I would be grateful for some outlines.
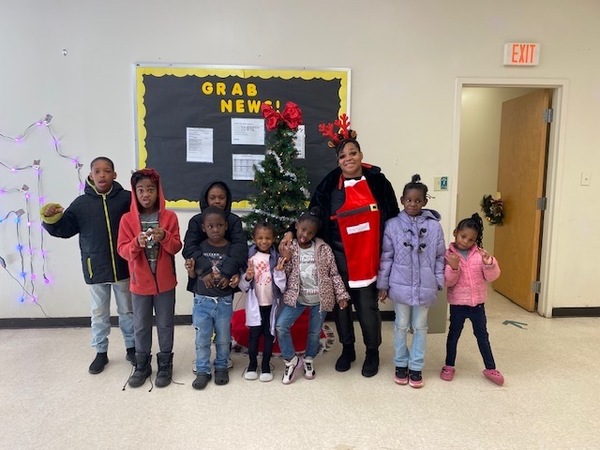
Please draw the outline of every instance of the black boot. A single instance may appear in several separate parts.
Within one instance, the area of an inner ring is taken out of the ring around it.
[[[98,352],[95,358],[89,367],[89,373],[94,374],[98,374],[103,371],[105,366],[109,361],[107,356],[107,352]]]
[[[158,371],[156,377],[155,383],[157,387],[164,387],[170,384],[172,380],[173,358],[173,353],[165,353],[159,352],[157,353]]]
[[[152,372],[151,365],[151,355],[144,353],[136,353],[136,368],[134,372],[129,379],[128,383],[130,387],[139,387],[143,385]]]
[[[335,369],[340,372],[344,372],[349,370],[351,366],[351,363],[355,361],[356,357],[355,349],[353,344],[343,344],[343,350],[341,355],[336,362]]]
[[[362,369],[362,375],[365,377],[372,377],[378,373],[379,361],[379,352],[377,348],[373,349],[367,348],[366,353],[366,357]]]

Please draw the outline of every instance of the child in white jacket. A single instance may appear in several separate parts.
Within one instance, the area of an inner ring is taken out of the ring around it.
[[[497,260],[482,247],[483,229],[483,222],[480,216],[476,213],[469,218],[461,220],[454,231],[455,242],[451,244],[446,254],[445,279],[448,301],[450,305],[450,323],[446,346],[446,359],[440,375],[443,380],[452,382],[455,372],[455,362],[458,342],[465,322],[467,318],[471,320],[474,334],[485,365],[484,376],[499,386],[504,383],[504,377],[496,368],[487,331],[487,322],[484,305],[487,298],[487,283],[493,281],[499,277],[500,271]]]
[[[286,282],[286,277],[283,267],[286,258],[281,258],[274,247],[275,235],[274,225],[264,222],[259,222],[253,227],[252,234],[254,244],[250,247],[248,255],[248,269],[241,275],[239,287],[242,291],[247,293],[245,306],[246,318],[246,325],[250,329],[248,349],[249,357],[249,364],[244,374],[245,380],[255,380],[260,377],[257,372],[258,364],[257,360],[260,336],[263,336],[263,349],[261,367],[260,381],[269,383],[273,378],[270,365],[275,333],[275,320]]]

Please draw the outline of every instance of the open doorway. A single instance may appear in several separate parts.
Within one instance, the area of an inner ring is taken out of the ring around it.
[[[455,203],[452,208],[455,213],[454,223],[478,211],[483,217],[480,205],[482,197],[487,194],[498,197],[498,181],[500,138],[502,107],[503,102],[543,90],[549,90],[554,114],[548,138],[547,164],[545,168],[545,195],[548,200],[544,222],[539,231],[542,235],[539,257],[536,257],[536,272],[539,276],[537,303],[534,307],[525,309],[534,310],[545,317],[551,317],[552,308],[547,281],[551,265],[551,250],[548,244],[551,240],[553,195],[556,184],[560,125],[559,120],[563,106],[563,98],[566,82],[560,79],[550,85],[546,81],[518,80],[459,80],[457,84],[457,120],[455,124],[455,154],[456,182],[452,186]],[[496,230],[494,226],[486,224],[484,232],[484,245],[490,252],[494,252]],[[502,268],[507,269],[503,262],[499,260]]]

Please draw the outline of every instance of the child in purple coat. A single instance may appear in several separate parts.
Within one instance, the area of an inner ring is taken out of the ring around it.
[[[423,369],[428,325],[427,319],[429,309],[437,299],[437,292],[444,287],[444,265],[445,243],[439,215],[435,210],[423,209],[428,200],[428,187],[420,181],[420,175],[414,175],[410,183],[406,184],[400,201],[404,208],[398,216],[387,221],[385,227],[379,271],[377,277],[378,299],[383,302],[387,297],[393,301],[395,313],[394,340],[395,354],[394,358],[395,370],[394,381],[400,385],[408,384],[415,389],[423,386],[422,369]],[[409,351],[407,340],[408,332],[412,328],[413,336]]]

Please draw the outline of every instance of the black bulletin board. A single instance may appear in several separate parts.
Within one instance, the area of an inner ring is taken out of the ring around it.
[[[318,132],[318,124],[331,122],[344,112],[349,114],[350,69],[321,69],[317,70],[192,66],[166,66],[137,64],[135,69],[137,152],[138,168],[153,167],[160,173],[167,204],[169,208],[197,209],[201,190],[209,180],[225,181],[231,187],[235,209],[248,209],[247,196],[252,190],[249,180],[232,179],[232,154],[265,154],[265,145],[232,145],[232,119],[262,119],[260,104],[269,100],[276,109],[282,110],[287,101],[294,101],[302,110],[305,127],[305,159],[297,158],[297,164],[306,168],[311,193],[323,177],[337,165],[333,150],[327,148],[327,139]],[[189,126],[212,130],[213,162],[190,162],[187,158],[186,130]]]

